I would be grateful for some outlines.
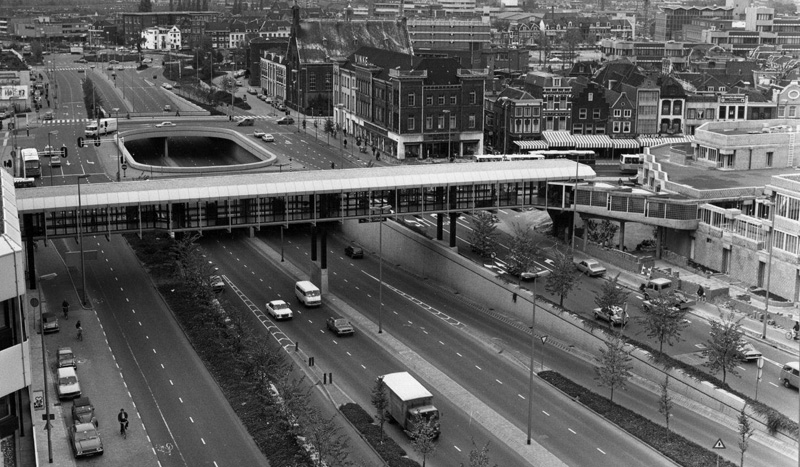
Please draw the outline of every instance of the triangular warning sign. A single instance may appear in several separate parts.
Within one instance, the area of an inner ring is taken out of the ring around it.
[[[721,439],[718,439],[713,447],[713,449],[725,449],[725,446]]]

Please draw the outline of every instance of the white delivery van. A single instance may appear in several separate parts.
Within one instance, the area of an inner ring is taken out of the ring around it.
[[[306,306],[317,306],[321,305],[321,290],[309,281],[298,281],[295,285],[295,293],[298,300]]]

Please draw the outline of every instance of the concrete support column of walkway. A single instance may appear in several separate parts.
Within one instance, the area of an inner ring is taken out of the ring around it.
[[[663,231],[663,227],[660,226],[656,228],[656,259],[661,259],[662,257],[662,251]]]
[[[37,289],[38,285],[36,280],[37,276],[34,258],[34,239],[28,235],[25,240],[28,271],[28,276],[29,288],[33,290]],[[23,219],[24,227],[26,232],[33,232],[33,219],[31,214],[24,214]]]
[[[168,148],[168,138],[165,137],[164,140],[164,151],[163,149],[164,158],[168,158],[169,157]]]
[[[582,251],[586,252],[588,240],[588,224],[585,219],[581,217],[582,222],[584,227],[582,233]]]
[[[311,225],[311,261],[313,262],[317,261],[317,228],[315,225]]]
[[[450,213],[450,226],[449,245],[451,248],[456,246],[456,229],[457,225],[456,225],[459,214],[457,213]]]
[[[437,240],[443,240],[443,228],[444,214],[442,213],[437,213],[436,216],[437,225],[436,228],[436,236]]]
[[[320,268],[323,270],[327,269],[327,230],[323,225],[320,229]]]
[[[625,221],[620,221],[619,224],[619,247],[620,251],[625,251],[625,225],[626,225]]]

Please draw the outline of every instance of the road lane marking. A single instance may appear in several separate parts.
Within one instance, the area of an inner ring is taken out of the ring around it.
[[[524,400],[525,400],[525,397],[523,395],[519,394],[517,394],[518,397]]]
[[[458,356],[463,358],[463,354],[462,356],[459,352],[456,352],[456,353]]]
[[[181,397],[179,397],[180,404],[181,403],[183,403],[183,401]]]
[[[607,454],[602,450],[599,448],[597,448],[598,451],[605,455]]]
[[[461,452],[461,450],[458,446],[454,445],[454,448],[460,452]]]
[[[567,429],[573,434],[577,434],[575,431],[570,428]]]
[[[477,365],[475,365],[475,369],[476,368],[481,371],[483,370]]]
[[[546,415],[546,416],[550,416],[551,415],[547,412],[543,410],[542,409],[542,413]]]
[[[195,423],[192,417],[190,415],[189,420],[193,423]]]
[[[503,385],[502,381],[501,381],[498,379],[495,380],[498,384]]]
[[[442,341],[438,341],[441,345],[445,345]]]

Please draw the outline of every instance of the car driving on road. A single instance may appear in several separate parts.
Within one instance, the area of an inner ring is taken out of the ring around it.
[[[291,319],[293,315],[292,311],[286,302],[282,300],[274,300],[267,303],[266,307],[268,314],[277,320],[286,319]]]
[[[277,120],[277,124],[279,125],[286,124],[284,125],[289,125],[294,124],[294,119],[291,117],[286,116]]]
[[[326,319],[327,328],[334,333],[339,336],[348,335],[354,335],[354,329],[351,323],[347,320],[339,317],[332,316]]]
[[[354,259],[363,258],[364,254],[363,248],[359,246],[353,245],[348,245],[345,249],[345,255]]]
[[[581,272],[589,276],[603,276],[606,272],[606,268],[601,265],[598,261],[589,259],[590,260],[583,260],[577,263],[577,269]]]
[[[274,136],[272,134],[266,133],[260,138],[265,142],[274,142],[275,140]]]
[[[254,130],[253,135],[253,136],[257,138],[261,138],[266,134],[264,131],[258,130]]]
[[[169,121],[165,121],[155,125],[155,126],[159,128],[168,127],[174,127],[177,125],[174,123]]]

